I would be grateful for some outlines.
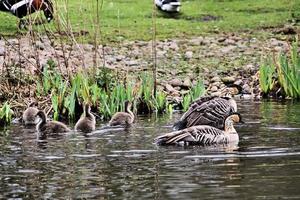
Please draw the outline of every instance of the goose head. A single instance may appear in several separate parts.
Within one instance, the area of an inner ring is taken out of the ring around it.
[[[233,113],[226,118],[225,121],[225,131],[228,132],[235,132],[235,130],[233,126],[234,123],[245,123],[242,120],[242,118],[240,114],[241,113],[234,112],[236,113]]]

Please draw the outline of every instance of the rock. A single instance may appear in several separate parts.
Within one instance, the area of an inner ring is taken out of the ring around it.
[[[191,51],[187,51],[185,54],[185,58],[187,59],[191,59],[193,56],[193,52]]]
[[[36,41],[35,45],[37,49],[44,50],[45,49],[45,45],[40,41]]]
[[[220,85],[220,82],[215,82],[210,85],[213,86],[220,87],[221,83]]]
[[[184,87],[186,87],[190,88],[192,86],[192,82],[191,82],[190,78],[185,78],[183,84]]]
[[[226,84],[227,83],[233,83],[235,80],[235,78],[231,76],[226,76],[228,77],[224,77],[220,80],[222,80],[222,82]]]
[[[251,94],[252,93],[251,90],[250,86],[248,84],[244,84],[242,88],[243,88],[243,92],[246,93]]]
[[[170,84],[166,84],[165,87],[167,92],[170,93],[179,93],[179,91],[175,90]]]
[[[131,60],[129,61],[125,61],[125,64],[128,66],[137,66],[138,64],[139,63],[135,60]]]
[[[212,82],[220,82],[221,81],[220,77],[216,76],[214,77],[209,81]]]
[[[180,50],[179,49],[179,48],[176,42],[171,42],[170,47],[170,49],[172,49],[176,51]]]
[[[227,46],[222,48],[219,50],[223,53],[225,53],[225,54],[230,52],[236,48],[236,46]]]
[[[217,97],[221,96],[221,92],[213,92],[209,95],[214,96],[219,96]]]
[[[231,45],[235,45],[236,42],[234,40],[230,39],[226,39],[225,42],[226,44]]]
[[[174,80],[173,78],[170,82],[169,80],[169,84],[173,86],[174,87],[178,87],[179,85],[179,88],[182,84],[182,81],[176,78]]]
[[[0,56],[4,56],[5,55],[5,51],[6,51],[4,47],[5,46],[0,46]]]
[[[119,62],[125,59],[125,56],[123,55],[119,55],[117,56],[116,57],[116,61]]]
[[[244,80],[240,79],[238,80],[237,80],[233,83],[236,85],[242,85],[243,81]]]
[[[218,87],[216,86],[212,86],[210,89],[211,92],[217,92],[218,91]]]

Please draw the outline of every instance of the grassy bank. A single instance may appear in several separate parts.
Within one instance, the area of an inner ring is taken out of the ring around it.
[[[236,31],[281,25],[294,18],[300,18],[300,5],[298,0],[263,0],[259,1],[245,0],[226,1],[216,0],[182,0],[182,7],[180,15],[173,17],[169,17],[157,11],[157,34],[160,39],[172,37],[186,37],[207,34],[211,32],[226,31]],[[131,0],[127,1],[119,0],[111,0],[103,1],[99,0],[99,28],[104,39],[109,41],[132,40],[148,40],[152,38],[152,20],[153,8],[152,1],[146,0]],[[63,26],[67,26],[72,27],[73,31],[78,33],[82,33],[84,40],[88,39],[92,39],[97,28],[97,1],[69,0],[70,1],[58,0],[55,3],[57,11],[56,18],[60,18],[64,22]],[[9,14],[0,12],[0,33],[13,36],[17,34],[17,19]],[[57,24],[53,22],[46,27],[56,32]],[[42,31],[45,27],[41,26],[35,28]]]

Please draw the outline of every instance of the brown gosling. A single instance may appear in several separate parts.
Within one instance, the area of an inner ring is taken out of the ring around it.
[[[130,101],[125,101],[125,112],[118,112],[114,114],[109,122],[109,126],[124,126],[129,127],[134,121],[134,115],[132,111],[131,112],[132,103],[128,102]]]
[[[47,121],[47,118],[45,112],[40,110],[37,114],[40,118],[40,122],[37,124],[36,129],[39,133],[42,136],[55,135],[59,133],[63,133],[71,131],[64,123],[56,121]]]
[[[85,104],[84,107],[84,112],[80,119],[77,122],[75,126],[75,130],[77,131],[81,131],[85,133],[87,133],[91,132],[95,130],[96,121],[94,116],[90,111],[91,109],[89,104]]]
[[[39,120],[37,116],[37,114],[39,110],[35,107],[34,107],[36,103],[37,102],[31,102],[33,103],[29,104],[28,108],[24,111],[22,117],[22,121],[23,121],[25,125],[36,125],[39,121]]]
[[[211,126],[206,125],[202,125],[194,126],[181,130],[165,134],[156,138],[155,141],[158,145],[167,145],[184,143],[186,145],[201,145],[205,146],[207,145],[226,144],[233,143],[237,144],[239,141],[239,137],[232,123],[242,122],[241,115],[238,113],[233,113],[227,117],[226,116],[225,123],[225,129],[221,130]]]

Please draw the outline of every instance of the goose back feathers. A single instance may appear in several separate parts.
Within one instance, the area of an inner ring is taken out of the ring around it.
[[[90,111],[91,109],[89,104],[85,104],[84,107],[84,111],[83,115],[78,121],[75,126],[75,130],[77,131],[81,131],[85,133],[91,132],[95,130],[96,121],[94,116]]]
[[[189,108],[187,112],[183,114],[179,121],[174,124],[174,130],[181,130],[188,127],[199,125],[208,125],[220,129],[224,129],[224,119],[232,113],[237,111],[237,106],[235,100],[230,97],[202,97],[192,103]]]
[[[37,125],[36,128],[38,132],[39,132],[41,136],[55,135],[59,133],[62,133],[71,131],[64,123],[56,121],[47,121],[47,119],[46,115],[44,111],[39,111],[37,114],[37,116],[39,116],[41,120],[40,121]]]
[[[234,113],[227,117],[224,123],[226,127],[222,130],[221,130],[211,126],[205,125],[201,125],[189,127],[185,129],[165,134],[156,138],[155,142],[160,145],[168,145],[183,142],[190,145],[210,145],[219,144],[238,143],[239,139],[238,135],[236,131],[233,126],[233,122],[242,122],[240,114]]]
[[[126,101],[125,104],[125,112],[118,112],[114,114],[109,122],[109,126],[130,126],[134,121],[134,115],[131,110],[131,108],[132,104],[130,102]]]

